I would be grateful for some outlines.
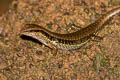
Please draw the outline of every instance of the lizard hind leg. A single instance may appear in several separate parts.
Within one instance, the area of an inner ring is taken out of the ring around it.
[[[80,30],[82,27],[79,26],[72,22],[69,24],[70,27],[76,29],[76,30]]]
[[[99,41],[103,40],[104,37],[98,36],[94,34],[93,34],[91,39],[92,41],[101,42]],[[92,38],[93,38],[93,39],[92,40]]]
[[[81,27],[77,25],[72,21],[71,20],[69,24],[65,23],[67,27],[68,31],[73,30],[71,29],[75,30],[79,30],[83,27]]]

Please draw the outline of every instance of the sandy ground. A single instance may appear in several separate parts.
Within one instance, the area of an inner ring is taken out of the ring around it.
[[[108,23],[102,31],[101,31],[99,35],[102,36],[107,35],[104,39],[99,42],[93,41],[92,41],[81,48],[77,50],[68,51],[62,50],[58,50],[58,54],[54,57],[51,52],[53,52],[48,47],[44,47],[40,44],[37,43],[30,40],[25,40],[20,37],[20,31],[24,26],[25,24],[29,23],[33,23],[38,24],[54,32],[63,33],[68,33],[74,31],[70,26],[67,26],[72,22],[79,26],[84,27],[93,22],[108,11],[120,5],[120,0],[14,0],[7,11],[3,13],[1,11],[0,22],[0,80],[120,80],[120,15],[116,15],[109,24]]]

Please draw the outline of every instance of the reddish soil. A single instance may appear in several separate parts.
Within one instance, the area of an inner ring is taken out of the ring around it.
[[[120,0],[14,0],[11,4],[7,10],[8,6],[6,6],[5,12],[0,9],[0,15],[1,13],[0,20],[0,80],[120,80],[120,15],[116,15],[109,24],[107,24],[103,30],[98,34],[101,36],[107,35],[99,42],[91,41],[81,48],[77,50],[65,51],[67,50],[58,50],[58,54],[55,56],[52,55],[52,51],[48,47],[44,47],[40,44],[37,43],[30,40],[25,40],[20,37],[20,32],[24,25],[28,23],[33,23],[38,24],[54,32],[63,33],[68,33],[76,30],[71,30],[69,24],[72,22],[77,25],[83,27],[84,27],[96,20],[108,11],[120,5]]]

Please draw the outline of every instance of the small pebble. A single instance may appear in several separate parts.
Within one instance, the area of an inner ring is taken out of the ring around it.
[[[62,68],[63,64],[64,63],[58,63],[58,67],[59,69]]]
[[[42,56],[42,51],[36,51],[36,54],[40,56],[41,54]]]
[[[0,28],[0,34],[2,34],[3,30],[3,28]]]

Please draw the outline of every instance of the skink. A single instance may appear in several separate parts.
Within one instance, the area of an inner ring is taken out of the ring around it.
[[[41,42],[45,45],[51,48],[58,49],[64,49],[68,50],[80,48],[83,44],[87,43],[91,38],[91,37],[95,35],[95,33],[96,33],[103,28],[104,28],[105,24],[107,24],[107,23],[110,19],[111,18],[115,15],[119,13],[120,13],[120,7],[116,7],[118,8],[115,8],[110,11],[109,11],[97,20],[94,22],[90,24],[84,28],[81,29],[75,32],[70,33],[66,34],[62,34],[56,33],[46,29],[39,25],[33,24],[26,24],[22,30],[21,35],[23,35],[31,37],[35,39],[36,39]]]

